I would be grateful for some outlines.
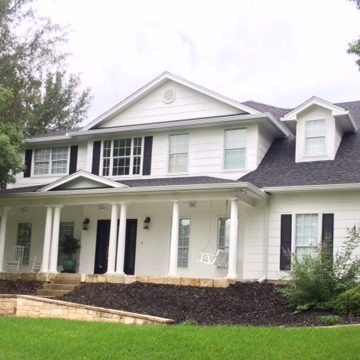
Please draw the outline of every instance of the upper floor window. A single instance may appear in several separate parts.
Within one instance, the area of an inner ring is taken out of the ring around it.
[[[325,119],[320,120],[314,120],[306,121],[305,128],[305,155],[310,156],[314,156],[325,155],[325,138],[326,132]]]
[[[246,164],[246,129],[232,129],[230,130],[225,130],[224,153],[225,151],[224,158],[224,169],[228,170],[235,169],[244,169]]]
[[[103,142],[102,163],[102,175],[105,176],[132,175],[136,175],[140,174],[142,153],[143,144],[142,137],[138,137],[134,138],[127,138],[112,140],[106,140]]]
[[[169,140],[169,165],[168,169],[169,173],[182,173],[187,172],[188,168],[188,158],[189,138],[189,134],[181,134],[177,135],[170,135]]]
[[[34,159],[34,175],[65,174],[68,172],[68,147],[58,147],[54,148],[44,148],[35,150]]]

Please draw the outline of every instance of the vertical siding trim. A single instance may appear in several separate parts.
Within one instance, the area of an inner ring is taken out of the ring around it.
[[[70,161],[69,170],[69,174],[75,173],[77,169],[77,165],[78,151],[78,147],[76,144],[75,146],[71,146],[70,151]]]
[[[289,270],[291,265],[291,256],[290,258],[291,250],[292,227],[292,214],[282,214],[281,217],[281,222],[280,245],[280,270]]]
[[[93,145],[93,149],[92,168],[92,173],[96,175],[99,175],[100,163],[101,142],[102,141],[94,141]]]
[[[24,177],[30,177],[31,175],[32,156],[33,151],[32,149],[29,149],[25,151],[25,164],[26,168],[24,172]]]
[[[144,139],[144,143],[143,162],[143,167],[142,174],[145,175],[150,175],[151,173],[152,150],[153,138],[152,136],[151,136],[146,136]]]

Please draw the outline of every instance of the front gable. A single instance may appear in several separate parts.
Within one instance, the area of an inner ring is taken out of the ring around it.
[[[166,72],[161,75],[96,119],[83,128],[83,130],[118,127],[123,126],[145,124],[171,121],[232,115],[237,114],[258,114],[259,112],[247,106],[169,73]]]
[[[127,187],[126,185],[118,183],[113,181],[81,170],[75,173],[57,180],[52,183],[45,186],[37,190],[39,192],[57,191],[66,190],[82,190],[86,189],[107,188],[114,188]]]

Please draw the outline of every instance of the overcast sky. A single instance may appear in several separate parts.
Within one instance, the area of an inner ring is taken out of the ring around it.
[[[81,73],[82,84],[91,88],[93,99],[89,114],[90,121],[166,70],[198,84],[239,101],[253,100],[283,107],[294,107],[313,95],[318,96],[332,102],[360,100],[360,73],[355,64],[355,57],[346,53],[348,43],[360,37],[360,11],[349,0],[183,0],[179,1],[141,0],[38,0],[36,6],[40,14],[50,17],[54,22],[71,26],[68,46],[73,55],[69,62],[69,71]]]

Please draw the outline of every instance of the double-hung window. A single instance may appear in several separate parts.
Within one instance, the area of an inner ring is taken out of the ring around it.
[[[102,176],[108,176],[135,175],[139,175],[141,170],[141,165],[143,142],[142,137],[137,137],[133,138],[127,138],[111,140],[106,140],[103,142],[102,161]]]
[[[18,225],[17,240],[16,245],[19,246],[23,246],[24,248],[22,263],[22,265],[28,265],[29,263],[30,254],[31,240],[31,230],[32,228],[31,223],[19,223]]]
[[[223,250],[227,251],[229,250],[229,246],[230,226],[230,219],[228,218],[220,218],[218,222],[218,243],[217,248]]]
[[[169,173],[183,173],[188,171],[188,158],[189,138],[189,134],[179,134],[177,135],[170,135],[169,140],[169,164],[168,169]]]
[[[188,266],[189,250],[190,228],[190,219],[180,219],[179,224],[178,250],[177,266],[180,268],[187,268]]]
[[[36,149],[34,153],[34,175],[50,175],[66,174],[68,171],[68,147],[57,147],[55,148],[48,148]]]
[[[305,126],[305,156],[318,156],[325,155],[326,151],[325,138],[326,140],[326,123],[324,118],[320,120],[316,120],[306,121]]]
[[[295,252],[300,259],[305,253],[310,255],[314,254],[319,243],[319,218],[318,214],[296,214],[295,245]]]
[[[231,129],[225,130],[224,143],[224,170],[244,169],[246,165],[246,129]]]

